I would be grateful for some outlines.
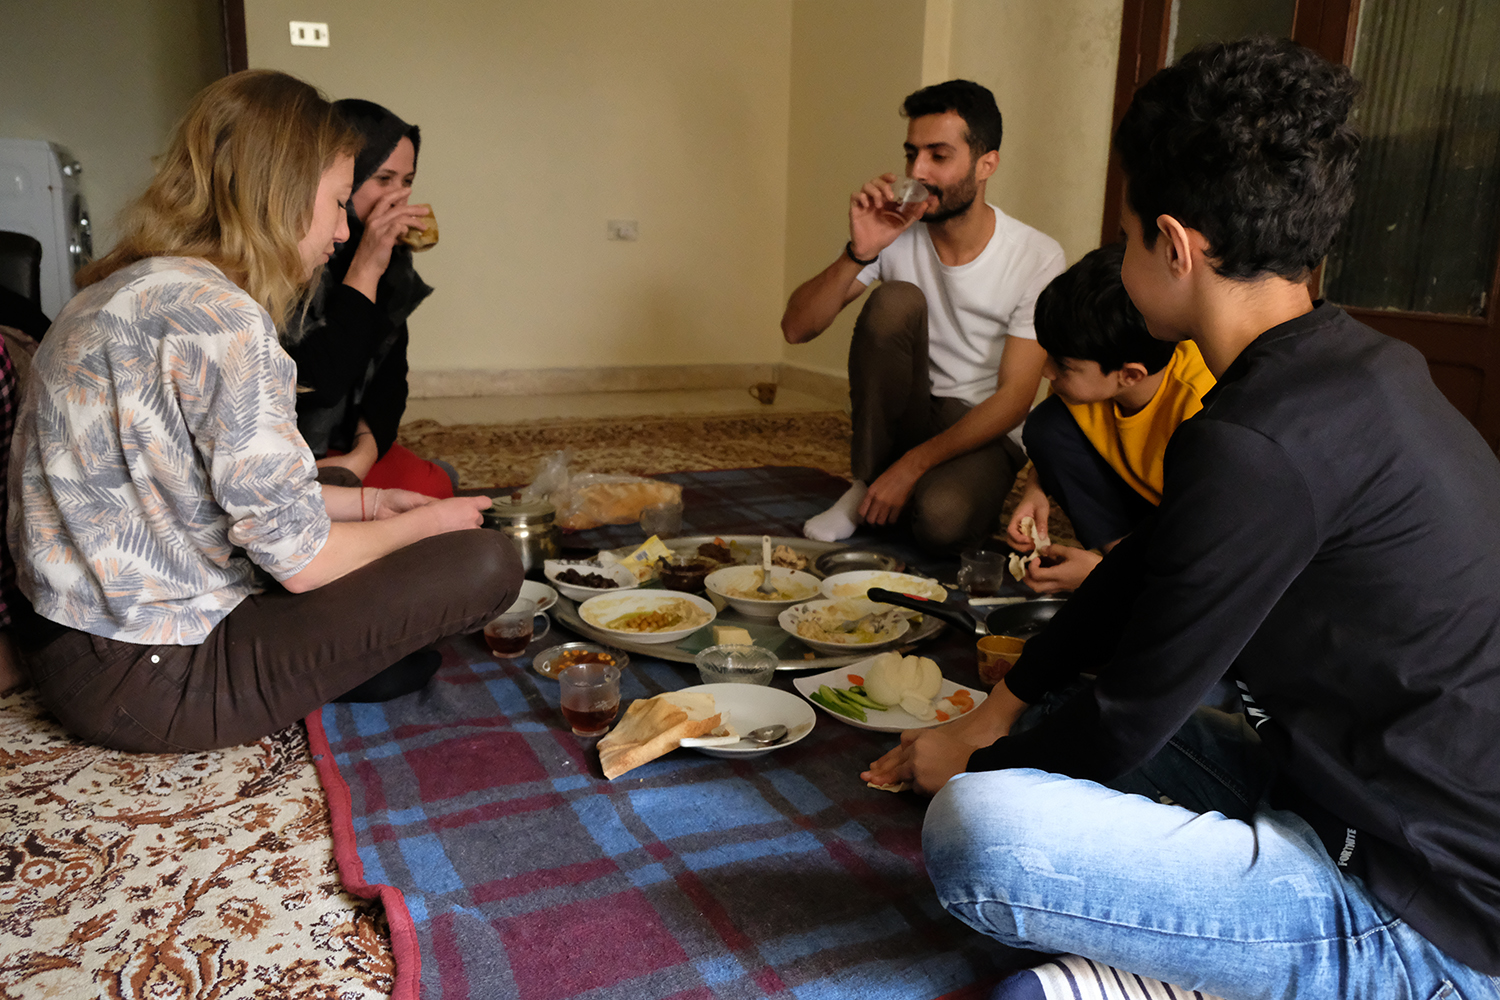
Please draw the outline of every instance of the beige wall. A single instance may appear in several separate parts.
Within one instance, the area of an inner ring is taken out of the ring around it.
[[[1005,121],[999,170],[989,184],[987,197],[1008,213],[1060,241],[1070,263],[1099,244],[1123,0],[954,0],[950,77],[970,78],[994,90]]]
[[[163,149],[171,128],[193,94],[224,71],[217,2],[209,0],[0,0],[0,137],[55,141],[70,150],[84,164],[83,187],[95,220],[96,250],[104,250],[114,241],[114,218],[127,202],[142,191],[152,175],[151,158]]]
[[[786,170],[787,200],[785,297],[799,284],[828,266],[842,250],[848,235],[849,196],[875,174],[902,170],[905,123],[898,113],[902,99],[922,84],[925,6],[922,0],[795,0],[792,16],[790,137]],[[851,304],[820,338],[803,345],[783,345],[782,360],[797,366],[840,375],[844,375],[853,320],[863,300]]]
[[[246,0],[250,65],[284,69],[316,83],[334,97],[356,96],[379,101],[422,128],[424,140],[414,197],[433,203],[441,225],[442,244],[419,259],[419,270],[437,291],[411,319],[413,370],[501,369],[775,361],[780,355],[779,319],[784,268],[791,0],[534,0],[447,2],[415,7],[406,0]],[[287,20],[329,21],[330,49],[291,48]],[[638,219],[640,242],[606,242],[606,219]]]
[[[885,170],[900,170],[905,124],[898,114],[901,99],[919,86],[954,78],[972,79],[994,90],[1006,124],[1000,166],[987,188],[987,200],[1061,241],[1070,262],[1099,244],[1122,0],[920,0],[796,0],[793,7],[791,136],[788,170],[787,293],[829,263],[847,236],[847,198],[866,178]],[[783,361],[825,372],[842,374],[858,300],[817,341],[784,348]]]

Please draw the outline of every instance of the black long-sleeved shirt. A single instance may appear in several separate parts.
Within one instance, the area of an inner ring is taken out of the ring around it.
[[[1251,719],[1276,763],[1285,800],[1316,805],[1319,831],[1337,858],[1348,828],[1356,834],[1362,874],[1373,893],[1445,952],[1488,974],[1500,974],[1500,461],[1437,390],[1419,353],[1358,323],[1337,308],[1322,303],[1310,313],[1265,332],[1230,365],[1198,415],[1178,427],[1166,454],[1166,486],[1159,510],[1105,559],[1006,677],[1013,694],[1030,703],[1087,671],[1099,678],[1041,726],[973,753],[970,770],[1029,766],[1079,777],[1110,779],[1146,761],[1176,731],[1212,684],[1232,667],[1256,704]]]
[[[309,390],[298,394],[299,423],[306,420],[315,412],[344,407],[326,443],[308,440],[320,458],[329,447],[346,452],[352,448],[358,419],[363,416],[374,435],[380,456],[384,456],[396,439],[408,396],[408,334],[405,322],[395,327],[383,308],[352,287],[329,280],[323,305],[322,322],[299,342],[286,348],[298,365],[298,384]]]

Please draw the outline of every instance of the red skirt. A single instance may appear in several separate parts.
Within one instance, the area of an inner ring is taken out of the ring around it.
[[[423,459],[399,444],[393,444],[384,456],[377,461],[363,481],[363,486],[375,488],[396,488],[409,490],[440,499],[454,496],[453,484],[446,472],[433,462]]]

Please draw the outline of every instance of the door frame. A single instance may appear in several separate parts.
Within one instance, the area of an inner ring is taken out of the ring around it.
[[[1500,455],[1500,256],[1498,252],[1484,318],[1405,311],[1351,308],[1345,311],[1378,331],[1412,344],[1426,356],[1435,381],[1457,408],[1478,428],[1492,450]],[[1166,64],[1172,0],[1124,0],[1120,45],[1111,129],[1113,134],[1139,86]],[[1360,0],[1297,0],[1291,38],[1334,62],[1352,64]],[[1101,243],[1117,242],[1121,237],[1119,218],[1125,196],[1125,176],[1111,144],[1101,229]],[[1315,296],[1321,293],[1322,267],[1312,278]]]

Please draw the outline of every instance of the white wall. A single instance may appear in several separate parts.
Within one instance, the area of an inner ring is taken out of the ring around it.
[[[151,158],[163,149],[171,129],[193,94],[224,72],[216,0],[0,0],[0,137],[54,141],[72,151],[84,166],[82,185],[94,218],[96,252],[105,250],[115,239],[114,219],[121,209],[144,189],[152,174]]]
[[[438,290],[411,319],[413,370],[508,369],[776,361],[780,353],[779,319],[784,268],[791,1],[787,0],[533,0],[453,2],[415,6],[404,0],[246,0],[250,65],[283,69],[316,83],[332,96],[374,99],[423,128],[423,146],[414,198],[434,204],[443,240],[417,262],[423,277]],[[331,48],[291,48],[286,21],[329,21]],[[635,243],[605,241],[606,219],[638,219],[641,239]]]
[[[994,90],[1005,122],[999,169],[988,185],[987,197],[1011,215],[1058,239],[1071,263],[1099,244],[1108,158],[1114,85],[1123,5],[1122,0],[955,0],[950,75],[974,80]]]
[[[899,113],[903,98],[922,84],[925,4],[920,0],[796,0],[792,20],[790,137],[786,170],[787,201],[785,299],[795,287],[832,263],[848,239],[848,207],[850,195],[877,173],[902,171],[906,123]],[[861,298],[847,307],[831,327],[815,340],[801,345],[783,345],[782,360],[797,366],[843,377],[854,318],[864,302]]]

